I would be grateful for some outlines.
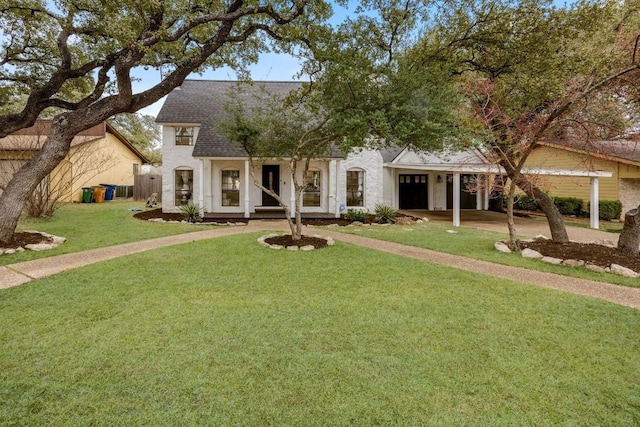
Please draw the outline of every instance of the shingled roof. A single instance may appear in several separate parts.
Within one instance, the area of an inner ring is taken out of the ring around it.
[[[225,106],[231,99],[230,94],[234,94],[249,108],[259,99],[258,92],[263,90],[274,95],[285,96],[293,90],[299,88],[302,83],[294,82],[260,81],[250,82],[207,80],[185,80],[180,88],[173,90],[166,99],[156,119],[156,123],[167,124],[189,124],[200,125],[199,133],[192,152],[193,157],[246,157],[246,152],[236,145],[227,140],[219,131],[219,123],[226,117]]]
[[[539,144],[557,148],[588,154],[592,156],[620,162],[634,164],[636,165],[640,163],[640,142],[635,138],[623,139],[603,141],[560,140],[548,141],[543,141]]]

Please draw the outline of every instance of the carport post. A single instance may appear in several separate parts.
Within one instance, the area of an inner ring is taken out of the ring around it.
[[[597,177],[591,177],[590,180],[590,227],[594,229],[599,229],[599,182]]]
[[[453,227],[460,227],[460,193],[461,189],[460,182],[460,174],[461,173],[457,172],[453,174]]]

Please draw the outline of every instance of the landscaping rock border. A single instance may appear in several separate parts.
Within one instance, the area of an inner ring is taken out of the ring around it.
[[[51,240],[47,243],[28,244],[23,247],[13,248],[0,248],[0,255],[9,255],[13,254],[27,250],[36,251],[41,251],[53,249],[66,241],[66,238],[58,236],[53,235],[43,232],[29,230],[24,232],[30,233],[39,234]]]
[[[640,277],[640,273],[626,267],[613,263],[608,267],[604,268],[600,266],[588,263],[582,260],[570,259],[562,259],[548,256],[544,256],[539,252],[529,248],[526,248],[521,251],[521,255],[523,258],[538,259],[543,262],[556,265],[562,265],[574,268],[583,267],[591,271],[602,273],[609,273],[631,278],[636,278]],[[512,252],[508,247],[505,242],[499,241],[494,244],[494,248],[498,251],[504,253],[510,253]]]
[[[302,247],[294,246],[289,246],[285,247],[281,245],[270,244],[265,241],[270,238],[279,236],[281,234],[273,233],[271,234],[265,235],[258,238],[257,241],[262,246],[277,250],[284,249],[291,251],[297,251],[299,250],[305,252],[311,251],[315,249],[314,245],[300,246]],[[335,241],[331,237],[327,237],[316,234],[309,236],[316,238],[325,240],[327,242],[327,246],[331,246],[335,245]]]

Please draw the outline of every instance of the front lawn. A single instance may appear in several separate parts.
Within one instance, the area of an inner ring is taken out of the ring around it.
[[[640,311],[588,298],[481,276],[345,244],[308,253],[270,250],[256,244],[256,235],[237,235],[160,249],[81,268],[0,292],[3,326],[0,333],[0,425],[169,425],[639,425],[640,421]]]
[[[494,243],[499,240],[505,240],[508,235],[499,233],[465,227],[454,228],[449,224],[437,222],[429,222],[403,226],[355,226],[334,228],[330,230],[354,234],[433,250],[492,262],[535,270],[633,287],[640,287],[640,280],[606,273],[596,273],[583,268],[575,268],[559,265],[553,265],[537,260],[525,259],[521,257],[520,253],[504,254],[494,249]]]
[[[112,201],[107,203],[93,203],[89,204],[79,203],[62,205],[51,218],[30,218],[25,216],[21,218],[18,227],[18,231],[33,230],[49,233],[67,238],[66,242],[54,249],[41,252],[28,251],[8,256],[0,256],[0,266],[29,260],[102,247],[201,230],[212,225],[201,225],[153,223],[133,218],[134,212],[129,209],[135,207],[144,209],[144,202],[126,201]]]

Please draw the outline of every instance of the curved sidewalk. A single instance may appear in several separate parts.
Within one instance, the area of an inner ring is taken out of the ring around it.
[[[498,264],[396,243],[322,229],[313,229],[313,232],[327,236],[339,241],[428,262],[439,264],[476,273],[484,274],[527,284],[535,285],[601,299],[624,306],[640,309],[640,288],[632,288],[601,282],[593,281]],[[248,225],[213,229],[130,243],[34,260],[0,267],[0,289],[21,285],[30,281],[86,265],[152,249],[206,239],[243,233],[271,230],[288,230],[287,224],[283,221],[250,221]]]

